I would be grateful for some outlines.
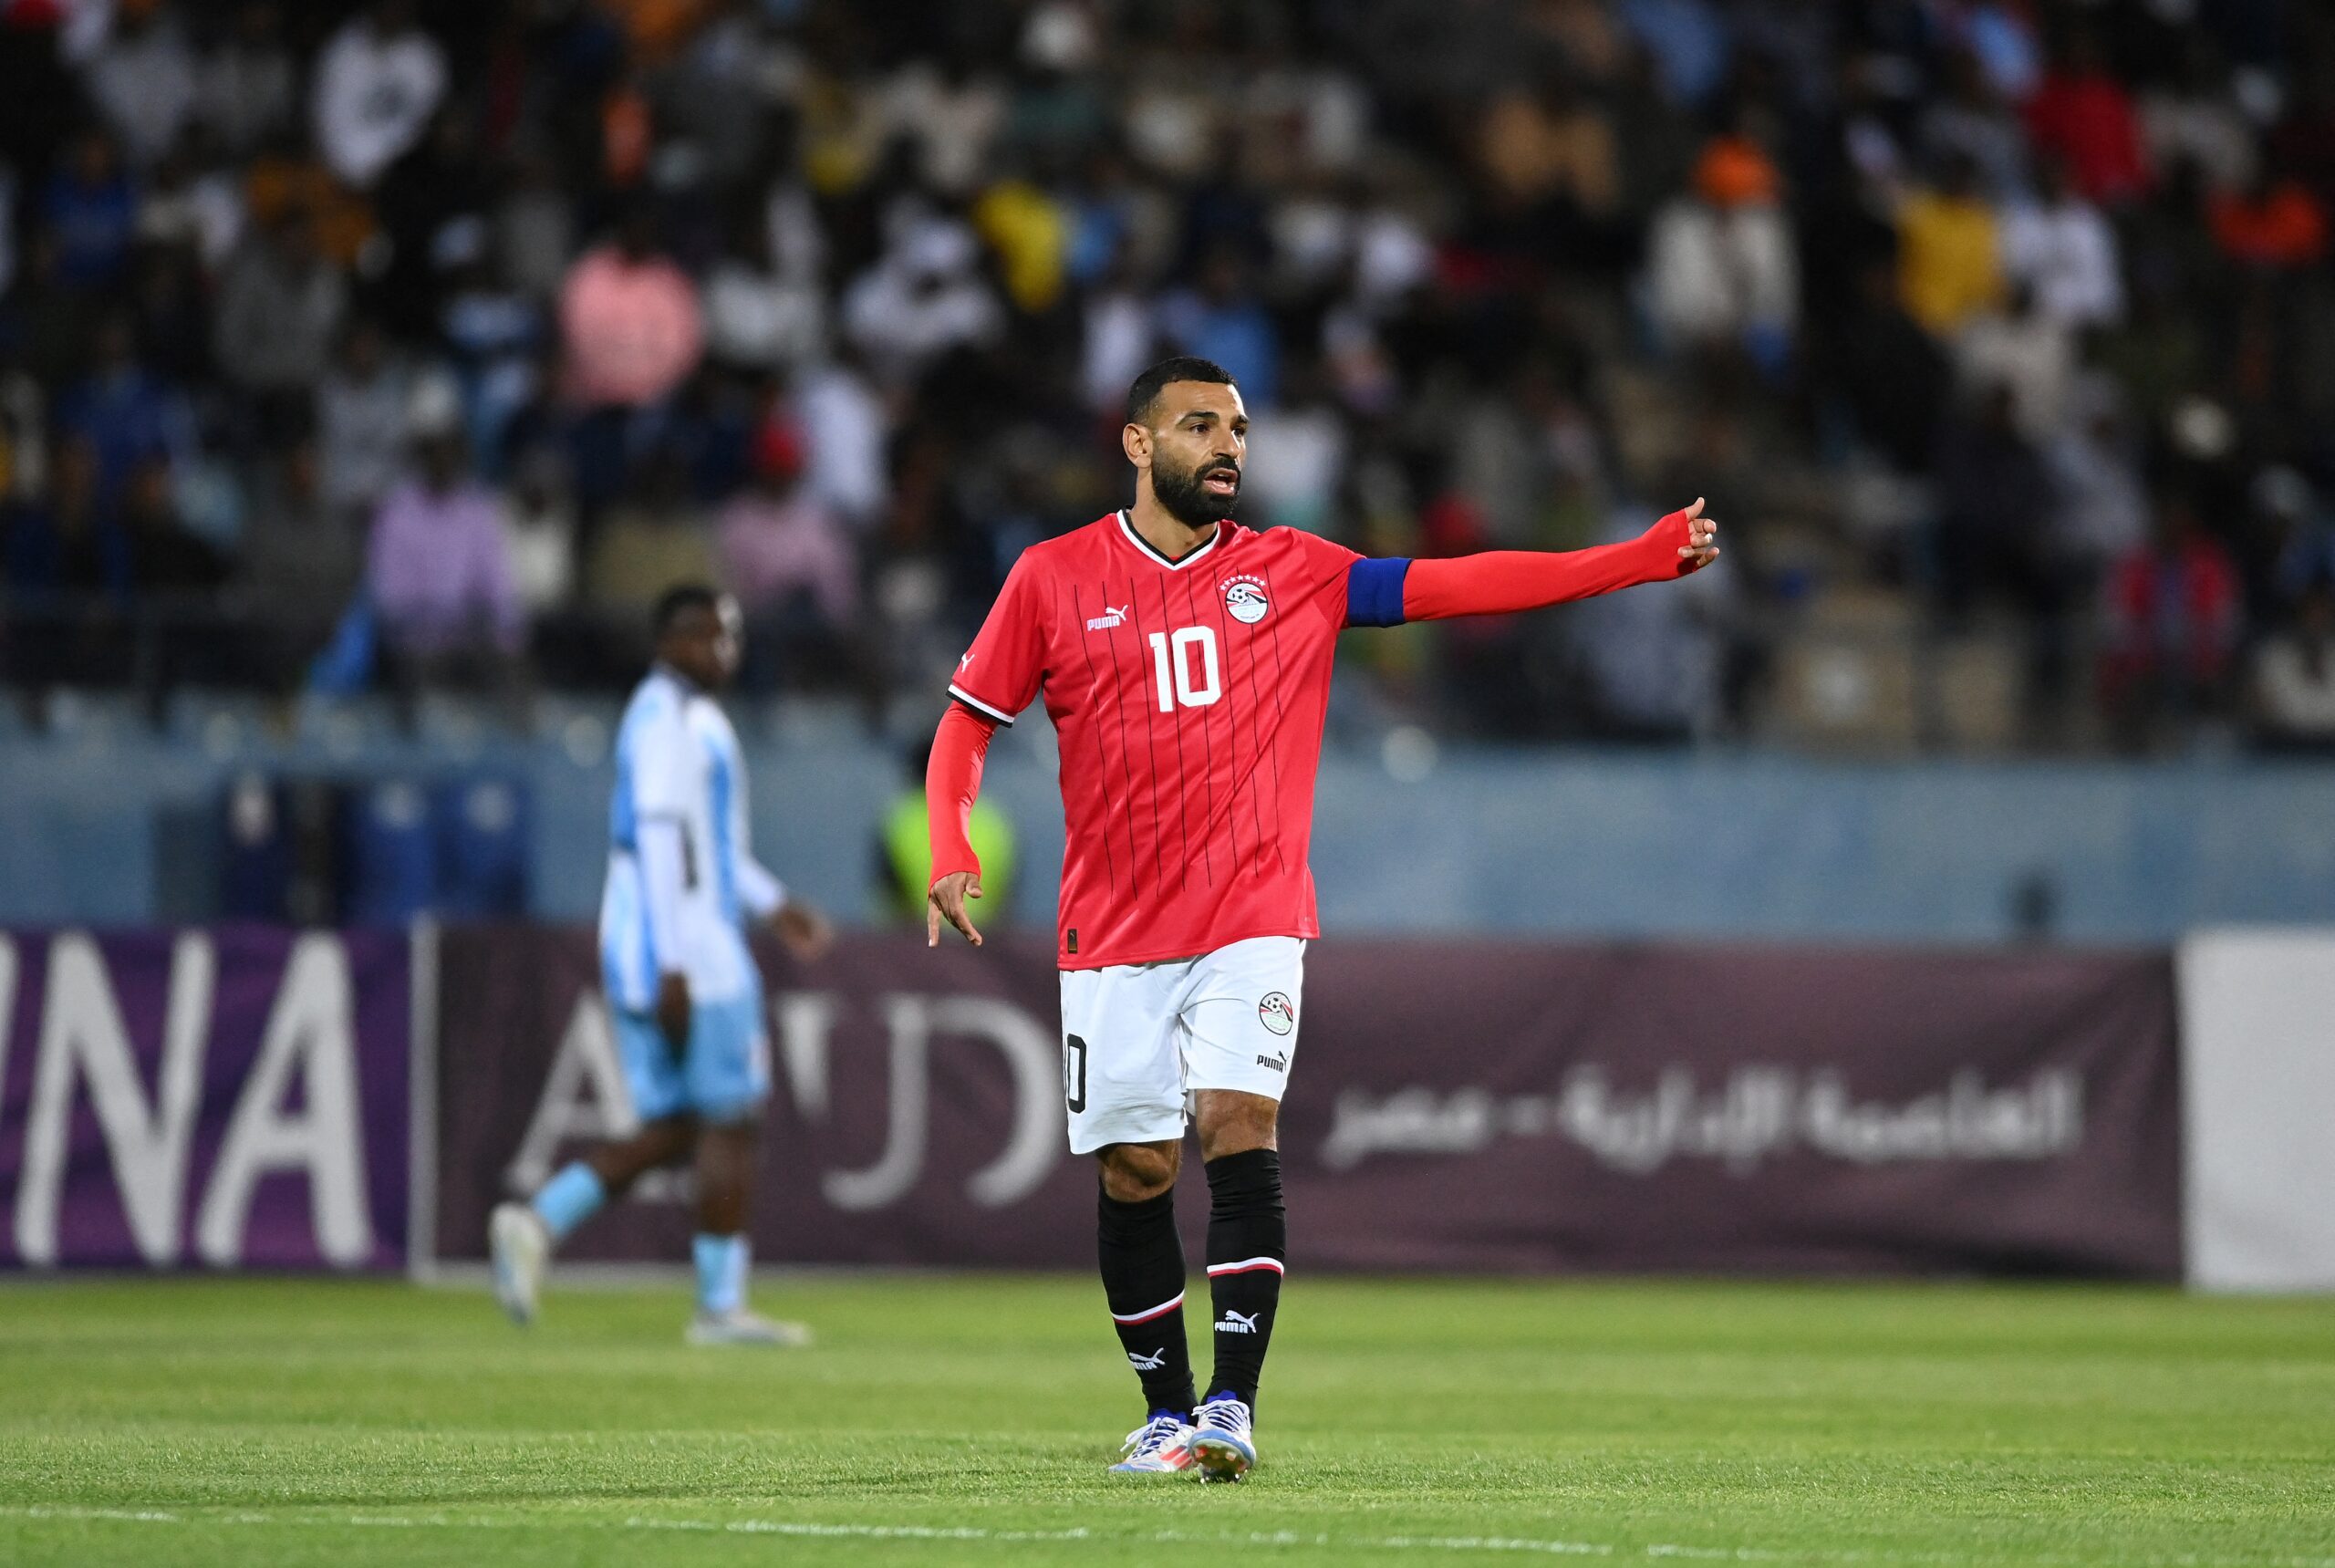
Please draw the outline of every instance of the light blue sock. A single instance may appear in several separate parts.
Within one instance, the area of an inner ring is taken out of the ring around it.
[[[532,1205],[555,1241],[564,1239],[606,1203],[606,1188],[595,1171],[581,1160],[570,1163],[555,1174],[536,1194]]]
[[[730,1313],[744,1307],[750,1252],[748,1239],[742,1234],[717,1235],[700,1233],[693,1238],[693,1253],[699,1285],[698,1295],[700,1309],[709,1313]]]

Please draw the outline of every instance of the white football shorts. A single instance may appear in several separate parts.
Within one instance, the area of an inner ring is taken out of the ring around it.
[[[1179,1140],[1196,1093],[1205,1089],[1236,1090],[1280,1101],[1292,1066],[1302,1002],[1303,939],[1276,936],[1242,940],[1194,958],[1061,972],[1065,1102],[1071,1150],[1084,1155],[1111,1143]]]

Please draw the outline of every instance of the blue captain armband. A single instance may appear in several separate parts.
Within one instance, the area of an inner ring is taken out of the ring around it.
[[[1397,557],[1359,559],[1349,567],[1347,625],[1360,627],[1393,627],[1404,624],[1404,585],[1411,559]]]

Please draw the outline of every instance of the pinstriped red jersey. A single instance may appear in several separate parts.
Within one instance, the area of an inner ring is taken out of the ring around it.
[[[1223,522],[1209,544],[1173,563],[1144,541],[1119,513],[1022,553],[949,688],[954,697],[1005,724],[1041,695],[1056,729],[1067,836],[1056,932],[1058,965],[1074,970],[1194,956],[1252,937],[1318,935],[1315,893],[1307,860],[1313,796],[1336,638],[1349,619],[1349,570],[1361,556],[1323,538],[1287,527],[1258,532]]]

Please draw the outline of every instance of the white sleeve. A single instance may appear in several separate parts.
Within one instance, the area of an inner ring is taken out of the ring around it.
[[[756,920],[766,919],[784,907],[790,898],[785,887],[771,871],[749,855],[738,857],[736,878],[740,900],[749,917]]]
[[[696,763],[702,753],[679,704],[668,701],[643,714],[631,743],[630,754],[634,806],[638,819],[665,818],[686,822],[697,805],[701,784]]]
[[[682,822],[674,815],[642,817],[637,825],[637,851],[651,946],[663,973],[684,971],[680,910],[686,867]]]

